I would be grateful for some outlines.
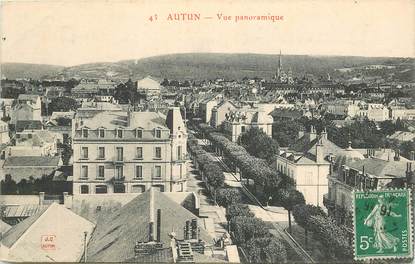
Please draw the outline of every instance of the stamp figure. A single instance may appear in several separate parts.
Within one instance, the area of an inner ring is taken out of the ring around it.
[[[410,195],[409,190],[401,189],[399,190],[387,190],[371,191],[367,192],[359,191],[354,192],[354,215],[355,241],[355,259],[360,259],[405,258],[412,257],[412,243]]]

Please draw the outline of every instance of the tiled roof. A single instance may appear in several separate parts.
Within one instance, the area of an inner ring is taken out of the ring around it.
[[[125,127],[136,128],[140,127],[147,130],[152,129],[159,127],[163,128],[168,129],[166,125],[166,119],[161,117],[160,113],[152,112],[132,112],[131,115],[130,126],[128,126],[128,116],[127,112],[121,111],[104,111],[96,113],[90,118],[83,119],[83,126],[92,129],[97,129],[101,127],[108,129],[115,129],[121,127]]]
[[[324,137],[321,136],[321,135],[310,141],[309,138],[309,134],[305,134],[305,135],[289,146],[289,151],[295,151],[293,152],[303,153],[305,157],[311,160],[315,161],[316,146],[321,137],[322,147],[322,149],[324,153],[324,156],[331,154],[335,155],[343,150],[343,149],[339,147],[329,140]]]
[[[19,217],[17,218],[25,217],[29,217],[34,215],[41,211],[46,209],[49,205],[28,204],[24,204],[20,205],[14,205],[6,206],[4,213],[5,218],[12,218]]]
[[[14,262],[43,262],[47,261],[64,262],[79,262],[83,251],[84,237],[85,231],[87,235],[87,243],[94,227],[94,224],[76,214],[62,205],[54,203],[48,207],[35,215],[28,218],[14,226],[5,234],[2,242],[5,246],[10,248],[8,256],[5,256],[7,260]],[[41,250],[45,242],[42,238],[44,236],[55,236],[56,238],[51,245],[55,246],[52,250]]]
[[[0,221],[0,233],[4,234],[5,233],[10,229],[11,229],[11,226],[1,220]]]
[[[21,132],[24,130],[41,130],[42,128],[42,122],[38,120],[18,120],[16,123],[16,130],[17,132]]]
[[[9,231],[5,233],[2,239],[2,244],[10,248],[25,232],[33,223],[37,221],[40,216],[46,211],[48,207],[46,207],[39,211],[35,214],[28,218],[27,218],[18,224],[12,227]]]
[[[99,219],[95,230],[88,246],[88,260],[96,262],[105,261],[114,261],[121,262],[134,257],[134,246],[137,241],[149,242],[149,234],[150,211],[154,212],[153,213],[154,222],[156,219],[157,209],[161,209],[161,230],[160,234],[161,240],[165,247],[169,247],[170,239],[169,235],[173,230],[177,235],[177,239],[183,239],[183,229],[186,221],[197,217],[185,208],[171,200],[164,194],[157,191],[153,191],[153,210],[150,210],[151,195],[152,191],[148,191],[140,195],[118,210],[106,215]],[[213,239],[201,225],[200,228],[200,238],[209,244]]]
[[[405,177],[407,162],[402,160],[398,161],[391,160],[391,161],[384,160],[375,158],[370,158],[362,160],[356,161],[348,164],[348,167],[353,168],[360,171],[363,171],[363,166],[365,173],[378,177],[397,178]]]
[[[60,161],[60,157],[58,156],[10,156],[12,157],[8,157],[4,163],[3,167],[18,167],[22,166],[27,167],[27,166],[40,167],[56,167],[58,166]]]
[[[18,99],[19,100],[24,100],[29,101],[29,100],[35,103],[39,97],[38,95],[26,94],[19,94]]]
[[[269,114],[273,117],[283,117],[290,118],[294,119],[301,118],[303,115],[302,111],[295,109],[290,109],[278,108],[274,110]]]
[[[45,130],[41,130],[31,133],[33,138],[21,137],[16,139],[16,145],[35,146],[44,146],[45,144],[52,143],[54,142],[56,137],[57,137],[56,133]]]

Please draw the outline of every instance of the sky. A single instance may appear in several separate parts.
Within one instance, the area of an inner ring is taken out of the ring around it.
[[[284,0],[276,1],[258,0],[254,1],[232,0],[172,0],[168,1],[154,0],[105,0],[74,0],[6,1],[2,0],[1,5],[1,31],[0,62],[20,62],[71,66],[85,63],[100,62],[110,62],[129,59],[135,59],[171,53],[204,52],[247,53],[276,54],[281,50],[285,54],[336,55],[403,57],[415,57],[415,0],[340,0]],[[169,21],[167,15],[177,13],[191,13],[200,14],[200,20],[188,21]],[[235,21],[235,16],[270,16],[283,16],[282,20],[274,21]],[[231,16],[231,20],[223,20],[223,16]],[[218,20],[218,14],[223,14],[222,20]]]

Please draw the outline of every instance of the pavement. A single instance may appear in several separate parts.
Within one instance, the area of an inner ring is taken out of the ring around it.
[[[211,219],[205,222],[209,222],[209,226],[213,226],[214,230],[207,230],[215,237],[219,237],[223,235],[226,231],[226,222],[227,224],[226,215],[226,210],[220,206],[214,205],[214,201],[211,199],[209,194],[201,177],[195,167],[192,161],[187,162],[187,179],[188,177],[187,186],[187,191],[195,193],[199,198],[200,204],[199,214],[201,218],[206,218]]]

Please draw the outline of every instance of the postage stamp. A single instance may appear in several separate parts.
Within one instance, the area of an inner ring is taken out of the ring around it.
[[[56,248],[56,244],[55,246],[56,240],[56,236],[54,235],[42,235],[41,238],[41,248],[44,250],[55,250]]]
[[[413,256],[412,216],[411,198],[409,189],[397,189],[394,190],[356,191],[353,194],[354,210],[354,229],[355,233],[354,242],[354,256],[356,260],[363,259],[409,258]]]

